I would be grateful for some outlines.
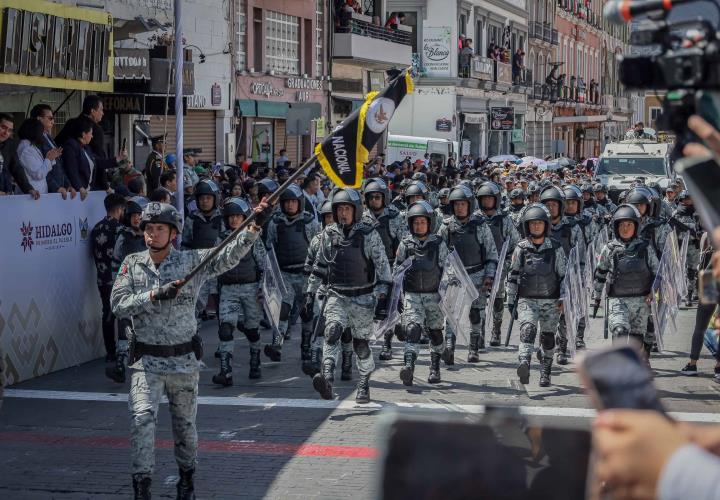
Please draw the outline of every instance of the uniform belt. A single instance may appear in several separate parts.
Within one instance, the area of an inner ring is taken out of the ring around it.
[[[478,264],[480,265],[470,266],[465,268],[466,272],[469,274],[471,274],[480,271],[484,269],[484,264]]]
[[[193,352],[192,342],[188,342],[174,345],[156,345],[137,342],[134,347],[135,357],[139,358],[146,355],[165,358],[170,357],[182,356]]]
[[[344,296],[349,297],[356,297],[374,292],[374,286],[365,287],[356,289],[344,289],[332,288],[332,290]]]

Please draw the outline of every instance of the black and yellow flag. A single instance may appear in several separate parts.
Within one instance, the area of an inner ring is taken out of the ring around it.
[[[315,154],[324,171],[338,187],[360,188],[363,176],[363,165],[369,161],[369,152],[379,139],[387,127],[397,107],[405,96],[413,91],[413,81],[408,69],[393,78],[387,87],[380,92],[369,93],[361,107],[355,111],[315,149]]]

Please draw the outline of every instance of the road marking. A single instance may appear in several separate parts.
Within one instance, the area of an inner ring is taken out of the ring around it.
[[[333,410],[371,410],[394,409],[423,410],[441,410],[450,412],[480,414],[485,412],[486,405],[480,404],[466,404],[415,402],[375,402],[364,405],[360,405],[351,400],[334,400],[278,398],[264,398],[237,396],[198,396],[198,405],[259,407],[267,409],[276,408],[324,409]],[[127,403],[128,393],[109,393],[62,391],[7,389],[4,397],[11,398],[109,402],[118,402]],[[518,406],[519,410],[523,415],[549,417],[594,418],[596,413],[594,409],[567,407],[537,406]],[[670,412],[670,415],[679,420],[693,422],[720,423],[720,414],[696,412]],[[164,397],[163,402],[167,402]]]

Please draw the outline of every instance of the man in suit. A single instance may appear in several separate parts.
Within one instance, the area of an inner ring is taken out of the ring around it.
[[[148,192],[151,192],[160,187],[160,177],[167,168],[164,159],[165,137],[161,135],[151,138],[152,151],[151,151],[146,160],[144,173],[145,175]]]

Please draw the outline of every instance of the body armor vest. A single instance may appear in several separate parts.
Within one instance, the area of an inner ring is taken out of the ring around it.
[[[364,250],[364,241],[366,234],[358,230],[350,239],[344,238],[333,232],[332,249],[335,257],[329,263],[329,286],[334,290],[342,294],[349,292],[355,292],[371,293],[375,283],[375,269],[373,261],[366,257]]]
[[[636,250],[630,251],[626,250],[613,254],[614,271],[611,285],[609,289],[608,295],[614,297],[632,297],[643,296],[649,294],[654,280],[654,277],[647,261],[648,244],[643,244],[638,246]]]
[[[414,240],[406,240],[407,250],[407,257],[415,256],[413,262],[410,268],[405,272],[403,284],[403,290],[407,292],[426,293],[437,292],[442,275],[442,270],[439,264],[439,251],[441,239],[436,237],[427,241],[422,244]]]
[[[567,258],[572,248],[572,227],[574,226],[565,222],[562,222],[560,227],[556,229],[555,227],[551,226],[551,237],[558,241],[561,245]]]
[[[222,226],[222,217],[218,214],[214,214],[209,221],[197,213],[194,213],[189,216],[193,222],[192,231],[192,240],[187,244],[190,248],[199,249],[211,248],[216,245]]]
[[[245,284],[258,282],[260,278],[259,268],[252,247],[236,266],[218,277],[218,283],[224,285]]]
[[[388,213],[384,213],[376,219],[378,224],[375,228],[381,238],[388,260],[390,263],[394,262],[399,241],[390,234],[390,221],[400,214],[397,212],[390,212]]]
[[[488,220],[488,224],[495,242],[497,252],[499,254],[502,248],[504,242],[503,227],[504,218],[501,214],[497,214]]]
[[[549,299],[560,298],[560,280],[556,270],[556,251],[560,244],[556,241],[551,241],[551,247],[540,251],[536,250],[532,244],[522,246],[520,273],[518,285],[518,296],[524,298]]]
[[[277,238],[277,243],[275,250],[279,266],[282,271],[293,273],[298,273],[303,271],[309,244],[307,237],[305,218],[302,216],[289,224],[282,220],[278,220],[276,224]]]
[[[452,221],[448,229],[448,246],[456,250],[467,272],[472,273],[480,270],[484,267],[485,259],[485,251],[484,246],[477,240],[477,232],[482,221],[476,219],[472,219],[462,227],[457,221]]]

